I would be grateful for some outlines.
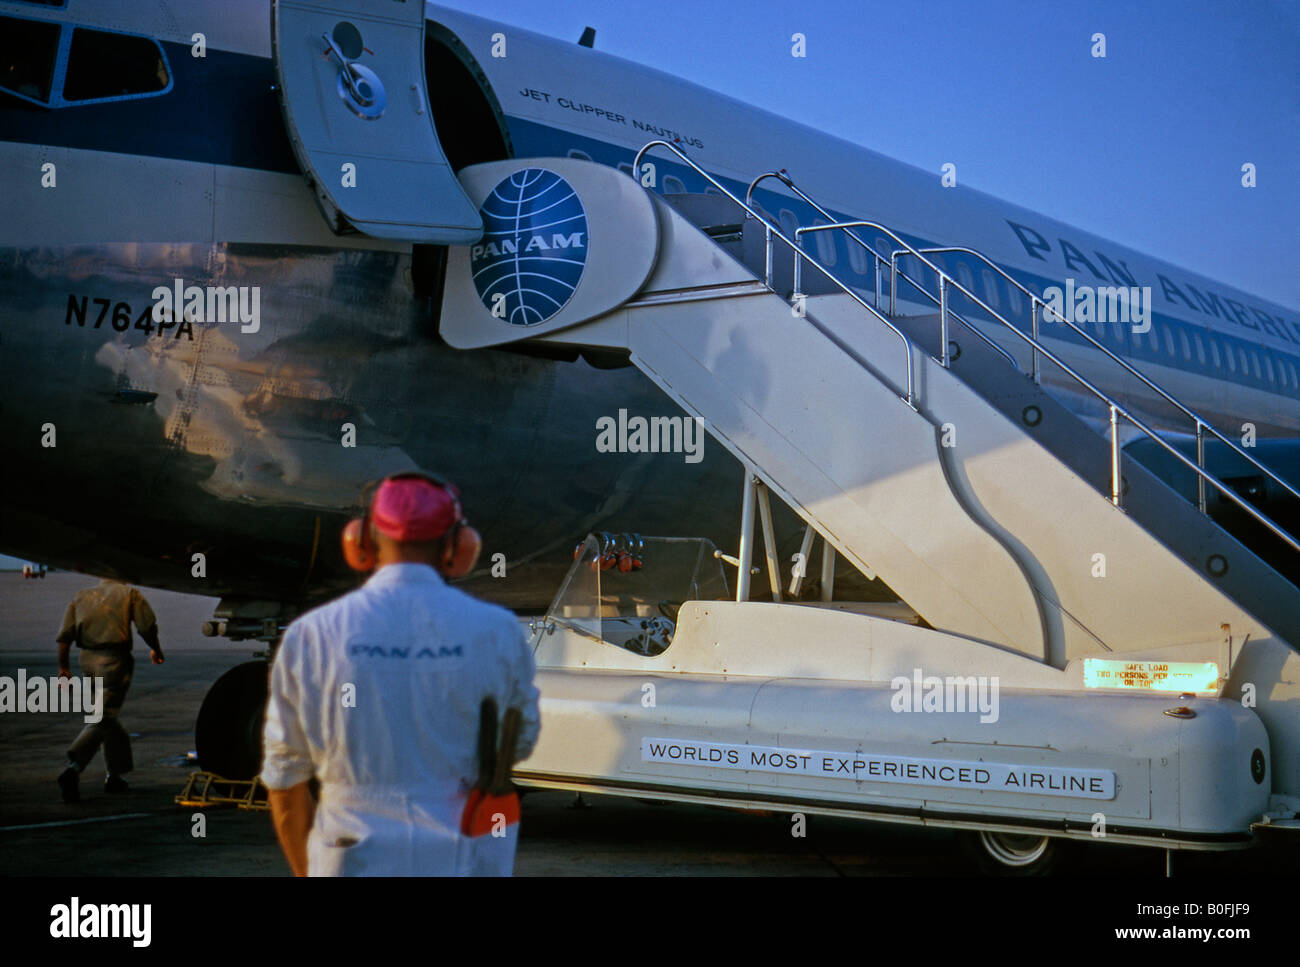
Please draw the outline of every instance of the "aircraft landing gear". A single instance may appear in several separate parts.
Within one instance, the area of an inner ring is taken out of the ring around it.
[[[262,757],[262,732],[268,691],[269,661],[257,660],[236,666],[221,676],[207,693],[201,706],[195,728],[195,741],[200,767],[225,779],[238,780],[251,779],[260,772]]]
[[[204,698],[195,727],[195,740],[200,768],[227,780],[247,780],[259,775],[262,759],[262,733],[269,686],[270,660],[257,660],[233,667],[215,682]],[[226,637],[233,641],[255,639],[267,645],[266,659],[274,655],[285,628],[298,611],[293,605],[274,601],[222,598],[212,619],[203,623],[203,635],[210,637]]]
[[[986,831],[982,830],[961,833],[962,846],[984,875],[1021,877],[1040,876],[1049,872],[1060,859],[1061,845],[1057,839],[1046,836]]]

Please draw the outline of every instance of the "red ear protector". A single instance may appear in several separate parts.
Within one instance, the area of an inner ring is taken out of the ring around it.
[[[456,521],[442,538],[445,550],[436,566],[443,575],[452,578],[461,577],[473,570],[482,548],[481,534],[464,518],[457,488],[447,482],[433,475],[412,471],[389,475],[376,483],[367,486],[363,492],[363,515],[348,522],[342,533],[342,548],[344,557],[349,567],[360,572],[370,572],[377,565],[377,549],[370,534],[370,515],[374,497],[381,485],[390,480],[414,479],[423,480],[444,491],[453,501]]]

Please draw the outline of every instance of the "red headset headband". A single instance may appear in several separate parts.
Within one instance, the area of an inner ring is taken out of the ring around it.
[[[440,534],[430,536],[428,540],[440,540],[450,535],[454,539],[457,531],[467,524],[459,497],[459,489],[440,477],[419,471],[404,471],[387,476],[366,488],[362,517],[363,539],[369,542],[369,528],[373,522],[375,504],[384,485],[392,481],[411,480],[423,481],[440,490],[452,501],[452,523]]]

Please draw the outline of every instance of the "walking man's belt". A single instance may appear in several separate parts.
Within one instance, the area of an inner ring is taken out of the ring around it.
[[[80,647],[84,650],[100,650],[109,651],[122,650],[129,651],[132,647],[132,641],[121,641],[101,644],[81,644]]]

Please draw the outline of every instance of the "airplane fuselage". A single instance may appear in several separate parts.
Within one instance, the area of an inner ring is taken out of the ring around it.
[[[0,93],[0,167],[15,174],[0,206],[0,366],[6,422],[0,551],[156,586],[238,598],[311,602],[351,585],[336,542],[366,480],[413,466],[444,473],[463,487],[467,512],[485,536],[484,566],[470,588],[521,610],[548,602],[577,542],[589,530],[699,535],[732,546],[742,470],[720,447],[708,447],[698,465],[677,454],[602,454],[595,446],[597,421],[624,409],[647,416],[671,415],[676,407],[618,357],[567,358],[534,346],[458,352],[437,338],[441,255],[435,248],[330,232],[294,159],[274,89],[266,7],[252,3],[174,23],[134,22],[92,6],[45,14],[25,5],[0,4],[0,16],[94,24],[155,38],[169,65],[169,88],[157,96],[50,107]],[[1300,432],[1300,317],[1293,311],[968,189],[944,189],[938,177],[609,55],[429,5],[425,71],[438,135],[453,167],[504,157],[577,156],[628,169],[637,149],[656,137],[675,141],[739,196],[761,171],[784,167],[837,218],[868,218],[890,226],[914,245],[971,245],[1035,291],[1066,283],[1152,287],[1151,328],[1097,326],[1096,335],[1206,417],[1232,430],[1248,419],[1262,436]],[[155,322],[158,287],[258,291],[256,315],[209,317],[208,309]],[[985,300],[1027,326],[1029,304],[979,264],[949,255],[944,265]],[[1142,386],[1110,369],[1094,375],[1098,385],[1178,432],[1190,429]],[[829,235],[807,246],[855,287],[874,285],[871,260]],[[815,213],[768,180],[754,198],[784,224],[813,224]],[[688,168],[656,155],[656,191],[705,190]],[[1087,368],[1077,337],[1045,338],[1068,361]],[[1015,336],[990,323],[988,333],[1021,358],[1028,356]],[[206,30],[206,54],[196,57],[191,34]],[[489,571],[493,554],[503,554],[505,578]],[[1072,394],[1068,379],[1047,371],[1047,381]],[[505,36],[510,56],[493,56],[496,35]],[[953,306],[975,321],[984,315],[957,301]],[[465,94],[446,104],[434,87]]]

